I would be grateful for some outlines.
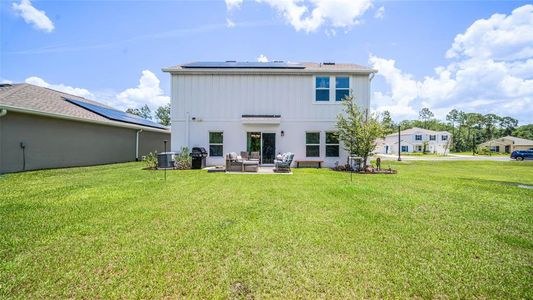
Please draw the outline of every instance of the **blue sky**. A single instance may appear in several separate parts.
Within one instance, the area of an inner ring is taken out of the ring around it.
[[[417,111],[424,106],[430,107],[441,118],[452,108],[513,116],[523,123],[533,123],[533,7],[522,1],[400,1],[346,0],[180,1],[55,1],[1,0],[0,5],[0,81],[28,82],[72,92],[122,108],[148,103],[153,108],[169,100],[169,75],[160,71],[162,67],[198,60],[232,60],[255,61],[261,54],[271,60],[352,62],[376,67],[380,71],[373,84],[373,108],[377,110],[389,109],[396,120],[417,117]]]

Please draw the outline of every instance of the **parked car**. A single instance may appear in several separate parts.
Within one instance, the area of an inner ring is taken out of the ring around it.
[[[512,152],[510,157],[519,161],[521,161],[525,159],[533,159],[533,150],[517,150]]]

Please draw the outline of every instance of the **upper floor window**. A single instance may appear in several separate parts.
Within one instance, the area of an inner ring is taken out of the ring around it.
[[[448,140],[448,136],[446,135],[442,135],[441,138],[442,141],[447,141]]]
[[[306,132],[306,157],[320,157],[320,132]]]
[[[335,100],[337,101],[341,101],[345,99],[345,98],[349,96],[349,87],[350,89],[349,81],[349,77],[336,77],[335,80]]]
[[[316,77],[316,95],[315,100],[318,101],[329,101],[330,85],[330,78],[328,77]]]
[[[430,141],[435,141],[436,139],[436,135],[430,135],[429,138]]]
[[[335,132],[326,132],[326,152],[325,150],[326,157],[339,157],[339,141],[338,134]]]
[[[415,135],[415,140],[417,141],[421,141],[422,139],[422,135]]]
[[[223,156],[223,132],[209,132],[209,156],[214,157],[219,157]]]

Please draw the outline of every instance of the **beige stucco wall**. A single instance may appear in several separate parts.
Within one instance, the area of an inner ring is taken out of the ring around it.
[[[513,151],[516,150],[528,150],[533,149],[533,145],[515,145],[513,149]]]
[[[23,154],[19,143],[23,142],[26,146],[25,150],[26,162],[25,170],[95,165],[120,162],[135,161],[136,130],[132,129],[59,119],[27,114],[10,112],[0,119],[0,173],[23,171]],[[163,134],[148,132],[141,133],[140,148],[140,155],[146,154],[151,149],[157,149],[161,151],[163,147],[162,139],[170,139],[170,134]]]

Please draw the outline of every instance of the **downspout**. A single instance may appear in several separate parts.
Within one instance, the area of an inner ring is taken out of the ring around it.
[[[189,150],[190,148],[190,144],[189,146],[190,138],[190,114],[188,111],[186,114],[186,130],[185,134],[186,140],[186,146]]]
[[[368,96],[367,95],[368,103],[367,116],[366,116],[368,119],[368,112],[370,108],[371,103],[371,84],[370,84],[375,76],[375,73],[370,73],[369,77],[369,81]]]
[[[0,118],[6,115],[7,114],[7,110],[5,109],[0,109]],[[1,148],[0,150],[0,174],[2,174],[2,163],[1,152]],[[2,136],[1,128],[2,130],[1,122],[0,124],[0,145],[2,144],[1,140]]]
[[[136,161],[139,161],[139,134],[144,131],[141,129],[136,131]]]

